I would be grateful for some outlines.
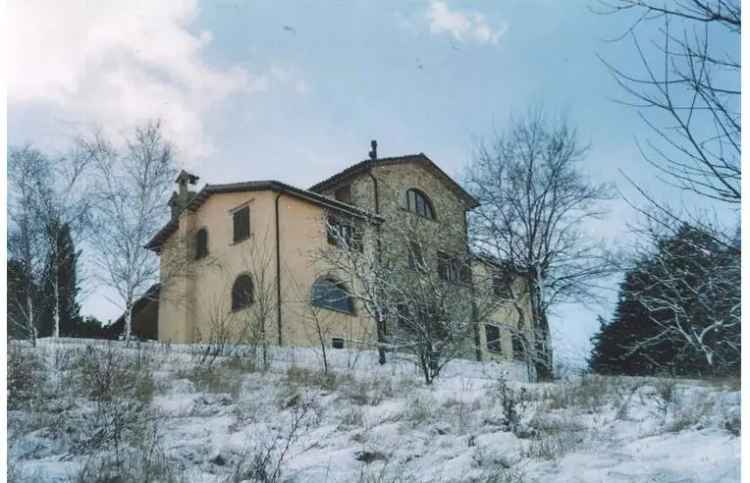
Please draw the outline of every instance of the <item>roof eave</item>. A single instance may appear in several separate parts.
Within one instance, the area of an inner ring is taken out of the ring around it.
[[[212,194],[240,192],[269,191],[288,194],[297,198],[305,200],[320,206],[338,211],[373,224],[382,224],[385,220],[380,216],[354,206],[313,193],[276,181],[254,181],[256,182],[237,183],[222,185],[205,185],[178,214],[169,221],[144,247],[159,254],[163,243],[177,230],[179,217],[185,209],[195,212]]]

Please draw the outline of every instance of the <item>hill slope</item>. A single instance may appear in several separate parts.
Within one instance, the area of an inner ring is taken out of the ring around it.
[[[406,362],[375,367],[367,354],[336,354],[333,373],[322,375],[313,350],[304,357],[275,356],[269,371],[257,371],[247,356],[204,360],[198,351],[149,345],[127,348],[121,343],[43,340],[36,349],[15,347],[10,353],[9,446],[11,481],[181,481],[212,482],[267,481],[374,482],[444,481],[511,482],[734,482],[740,480],[739,391],[717,384],[650,378],[587,377],[553,384],[530,384],[508,381],[514,368],[456,361],[432,388],[424,385],[415,369]]]

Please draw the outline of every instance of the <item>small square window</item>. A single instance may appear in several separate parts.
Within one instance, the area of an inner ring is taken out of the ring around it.
[[[361,252],[363,251],[363,244],[361,227],[351,224],[339,219],[335,216],[329,215],[327,218],[327,240],[329,244],[341,248],[349,248]]]
[[[343,349],[344,347],[344,339],[342,338],[332,338],[332,347],[335,349]]]
[[[408,259],[409,268],[416,270],[422,268],[424,265],[424,260],[422,254],[421,247],[418,243],[414,242],[410,242],[409,250]]]
[[[502,348],[500,332],[498,327],[494,325],[485,325],[486,342],[487,350],[494,353],[502,353]]]
[[[508,299],[512,298],[512,294],[510,286],[511,280],[507,273],[495,273],[492,278],[493,291],[495,296],[504,299]]]
[[[351,186],[347,185],[336,190],[334,194],[335,199],[344,203],[352,204],[352,199]]]
[[[438,275],[443,280],[455,283],[462,283],[467,284],[471,283],[471,271],[468,265],[457,258],[438,251]]]

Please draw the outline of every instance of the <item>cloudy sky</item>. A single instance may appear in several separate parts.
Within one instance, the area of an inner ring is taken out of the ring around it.
[[[634,111],[612,101],[624,97],[596,54],[626,68],[638,69],[632,44],[606,42],[624,32],[632,18],[593,14],[591,2],[567,0],[441,1],[308,1],[194,0],[106,2],[13,0],[9,4],[8,140],[10,144],[31,143],[49,152],[63,151],[74,135],[98,127],[116,135],[149,118],[161,118],[178,149],[180,163],[194,171],[206,183],[275,178],[304,188],[367,156],[370,139],[378,139],[381,157],[423,151],[449,173],[459,178],[477,140],[505,127],[510,115],[542,103],[548,111],[565,111],[592,149],[584,168],[593,180],[616,183],[625,193],[632,193],[619,170],[648,185],[654,177],[639,156],[634,140],[649,136]],[[561,308],[554,319],[555,338],[561,353],[580,358],[586,352],[597,314],[610,316],[611,305]],[[606,221],[588,226],[593,236],[621,242],[632,214],[625,202],[615,201]],[[109,319],[119,312],[95,290],[84,300],[84,311]]]

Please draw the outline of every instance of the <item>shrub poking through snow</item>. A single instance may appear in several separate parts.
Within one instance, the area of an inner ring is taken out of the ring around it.
[[[94,404],[94,409],[83,422],[85,436],[79,444],[82,451],[103,450],[113,451],[113,462],[119,472],[124,461],[123,449],[142,440],[149,428],[152,420],[148,410],[148,404],[152,399],[154,388],[153,377],[146,359],[139,355],[132,359],[109,343],[104,349],[89,345],[85,352],[81,352],[77,361],[80,385],[86,395]]]
[[[185,480],[169,460],[160,445],[159,435],[154,427],[150,432],[143,434],[144,438],[126,452],[121,463],[114,459],[109,455],[98,454],[89,458],[72,479],[72,483],[94,483],[134,481],[168,483],[179,483]]]
[[[306,432],[311,422],[310,416],[314,414],[314,401],[305,401],[300,404],[293,406],[290,412],[288,419],[281,429],[259,436],[250,447],[242,456],[235,465],[231,475],[225,483],[239,483],[247,480],[259,483],[274,483],[282,480],[282,466],[288,454],[293,443]]]
[[[197,365],[185,370],[178,372],[178,377],[190,380],[199,391],[211,394],[228,394],[236,398],[241,388],[240,372],[233,369],[224,368],[219,365],[212,366],[206,365]]]
[[[35,351],[23,347],[15,343],[8,343],[8,350],[7,373],[8,407],[11,409],[19,409],[25,406],[38,393],[38,389],[44,386],[44,380],[47,375],[44,369],[43,362]]]
[[[28,395],[9,411],[8,446],[14,481],[75,481],[83,483],[126,481],[233,483],[243,481],[353,481],[385,483],[434,481],[449,482],[599,481],[603,464],[632,481],[659,480],[675,475],[674,461],[685,462],[679,469],[680,477],[698,483],[720,474],[739,480],[740,393],[712,383],[661,379],[587,376],[549,384],[528,384],[486,376],[477,362],[463,361],[455,366],[468,369],[446,374],[429,388],[419,383],[421,374],[377,367],[377,353],[371,354],[374,367],[348,373],[331,357],[328,377],[319,371],[317,359],[278,359],[265,371],[248,371],[240,361],[218,356],[212,365],[197,365],[187,351],[162,351],[150,344],[48,342],[42,339],[38,347],[11,354],[11,372],[31,374],[33,384],[9,396]],[[151,397],[154,378],[160,385],[159,393]],[[691,458],[697,449],[706,457]]]

